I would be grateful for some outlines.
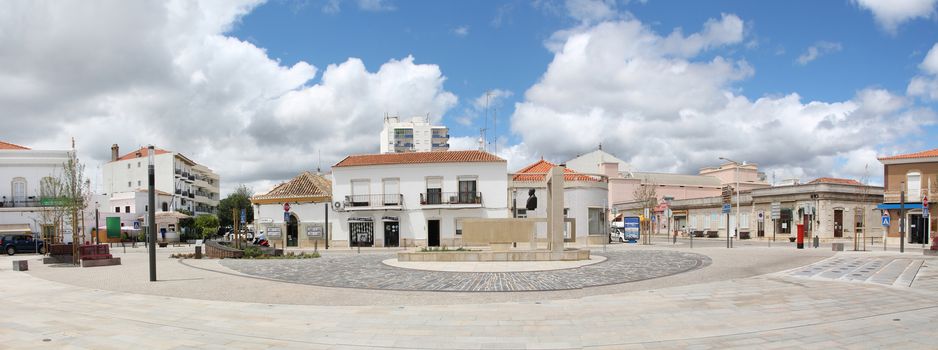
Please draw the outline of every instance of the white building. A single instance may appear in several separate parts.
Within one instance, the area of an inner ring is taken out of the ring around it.
[[[188,210],[197,215],[214,213],[219,201],[220,184],[219,176],[210,169],[193,161],[181,154],[156,148],[154,152],[155,190],[170,194],[171,198],[167,201],[158,201],[157,208],[164,211]],[[118,144],[111,147],[112,153],[111,161],[103,165],[103,190],[105,195],[114,198],[115,196],[124,198],[128,195],[117,195],[121,193],[131,193],[148,188],[147,180],[148,170],[147,148],[141,148],[119,157]]]
[[[607,178],[597,175],[589,175],[576,172],[568,168],[564,168],[564,217],[574,219],[576,236],[576,245],[596,244],[603,243],[608,235],[606,220],[608,209],[608,183]],[[510,193],[512,201],[511,205],[514,217],[522,218],[547,218],[547,185],[545,180],[546,176],[554,164],[541,160],[519,170],[511,176]],[[533,212],[526,211],[526,205],[530,189],[534,189],[538,204],[537,209]],[[536,224],[538,237],[546,237],[546,223]],[[570,224],[565,224],[565,236],[569,237],[570,229]]]
[[[380,135],[380,153],[409,152],[444,151],[449,149],[449,137],[448,128],[444,126],[435,126],[430,124],[428,119],[423,117],[414,117],[410,122],[403,122],[397,117],[385,117],[384,126]]]
[[[467,218],[505,218],[509,216],[507,189],[507,161],[483,151],[447,151],[440,152],[396,153],[348,156],[333,167],[333,205],[337,210],[331,245],[338,247],[345,246],[456,246],[461,246],[461,220]]]
[[[333,221],[336,216],[331,204],[331,198],[332,186],[331,181],[320,175],[309,172],[303,172],[287,182],[281,183],[265,194],[257,195],[251,198],[254,212],[254,232],[263,233],[272,245],[279,247],[326,248],[326,236],[333,230],[325,230],[329,221],[328,227],[334,227]]]
[[[37,234],[44,231],[48,236],[53,230],[53,226],[48,218],[51,206],[51,198],[44,198],[41,184],[43,178],[61,176],[63,170],[71,155],[70,151],[64,150],[33,150],[29,148],[0,141],[0,224],[2,228],[0,233],[21,233],[28,231]],[[71,242],[70,231],[64,238]]]

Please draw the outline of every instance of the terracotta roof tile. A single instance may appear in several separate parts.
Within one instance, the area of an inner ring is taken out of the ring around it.
[[[370,165],[414,164],[425,163],[463,163],[486,162],[505,162],[505,160],[487,152],[474,150],[466,151],[442,151],[420,152],[376,154],[360,155],[354,155],[348,156],[333,167],[365,166]]]
[[[141,147],[141,148],[132,152],[126,154],[118,158],[117,161],[127,160],[131,159],[140,158],[144,158],[148,156],[148,147]],[[170,153],[170,152],[159,148],[155,148],[155,155]]]
[[[532,182],[545,180],[546,175],[555,164],[549,162],[542,159],[516,172],[512,179],[514,181],[528,181]],[[568,168],[564,168],[564,181],[584,181],[599,182],[600,178],[582,174]]]
[[[331,181],[320,175],[314,174],[308,171],[305,171],[289,181],[279,184],[266,194],[253,196],[252,200],[292,199],[297,198],[324,197],[331,197]]]
[[[30,150],[30,148],[14,144],[1,141],[0,142],[0,150]]]
[[[904,154],[897,155],[891,156],[879,157],[878,160],[889,160],[906,159],[925,158],[938,157],[938,149],[928,150],[919,152]]]
[[[835,178],[827,177],[822,177],[809,182],[809,184],[813,184],[824,183],[833,184],[856,185],[863,185],[860,182],[852,179]]]

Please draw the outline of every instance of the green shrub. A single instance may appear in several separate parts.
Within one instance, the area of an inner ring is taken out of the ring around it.
[[[243,251],[243,257],[246,258],[255,258],[263,256],[265,254],[257,247],[251,246],[247,246]]]

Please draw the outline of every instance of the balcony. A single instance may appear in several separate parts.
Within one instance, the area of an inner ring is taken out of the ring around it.
[[[176,175],[180,175],[182,174],[182,170],[177,168],[177,169],[174,170],[174,172]]]
[[[194,181],[195,180],[195,176],[191,174],[187,177],[190,182]]]
[[[180,189],[175,189],[175,194],[179,195],[182,194],[182,190]]]
[[[426,206],[449,206],[472,207],[482,207],[482,192],[429,192],[429,193],[420,193],[420,204]]]
[[[403,196],[400,194],[376,194],[372,195],[353,195],[345,196],[345,200],[344,204],[346,210],[360,210],[383,209],[402,209],[403,203]]]
[[[182,191],[181,196],[184,197],[189,197],[189,192],[187,191]]]
[[[933,188],[929,194],[928,189],[924,188],[919,191],[919,194],[912,193],[910,196],[910,193],[906,192],[905,197],[905,203],[921,203],[922,199],[922,195],[927,194],[929,199],[930,203],[938,200],[938,188]],[[900,190],[893,190],[891,191],[884,191],[883,199],[883,203],[900,203]]]
[[[194,192],[190,192],[188,195],[188,198],[194,199],[195,198],[195,194]]]

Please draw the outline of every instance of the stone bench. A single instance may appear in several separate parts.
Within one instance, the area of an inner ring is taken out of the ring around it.
[[[13,271],[27,271],[28,269],[28,261],[26,260],[14,260],[13,263]]]

